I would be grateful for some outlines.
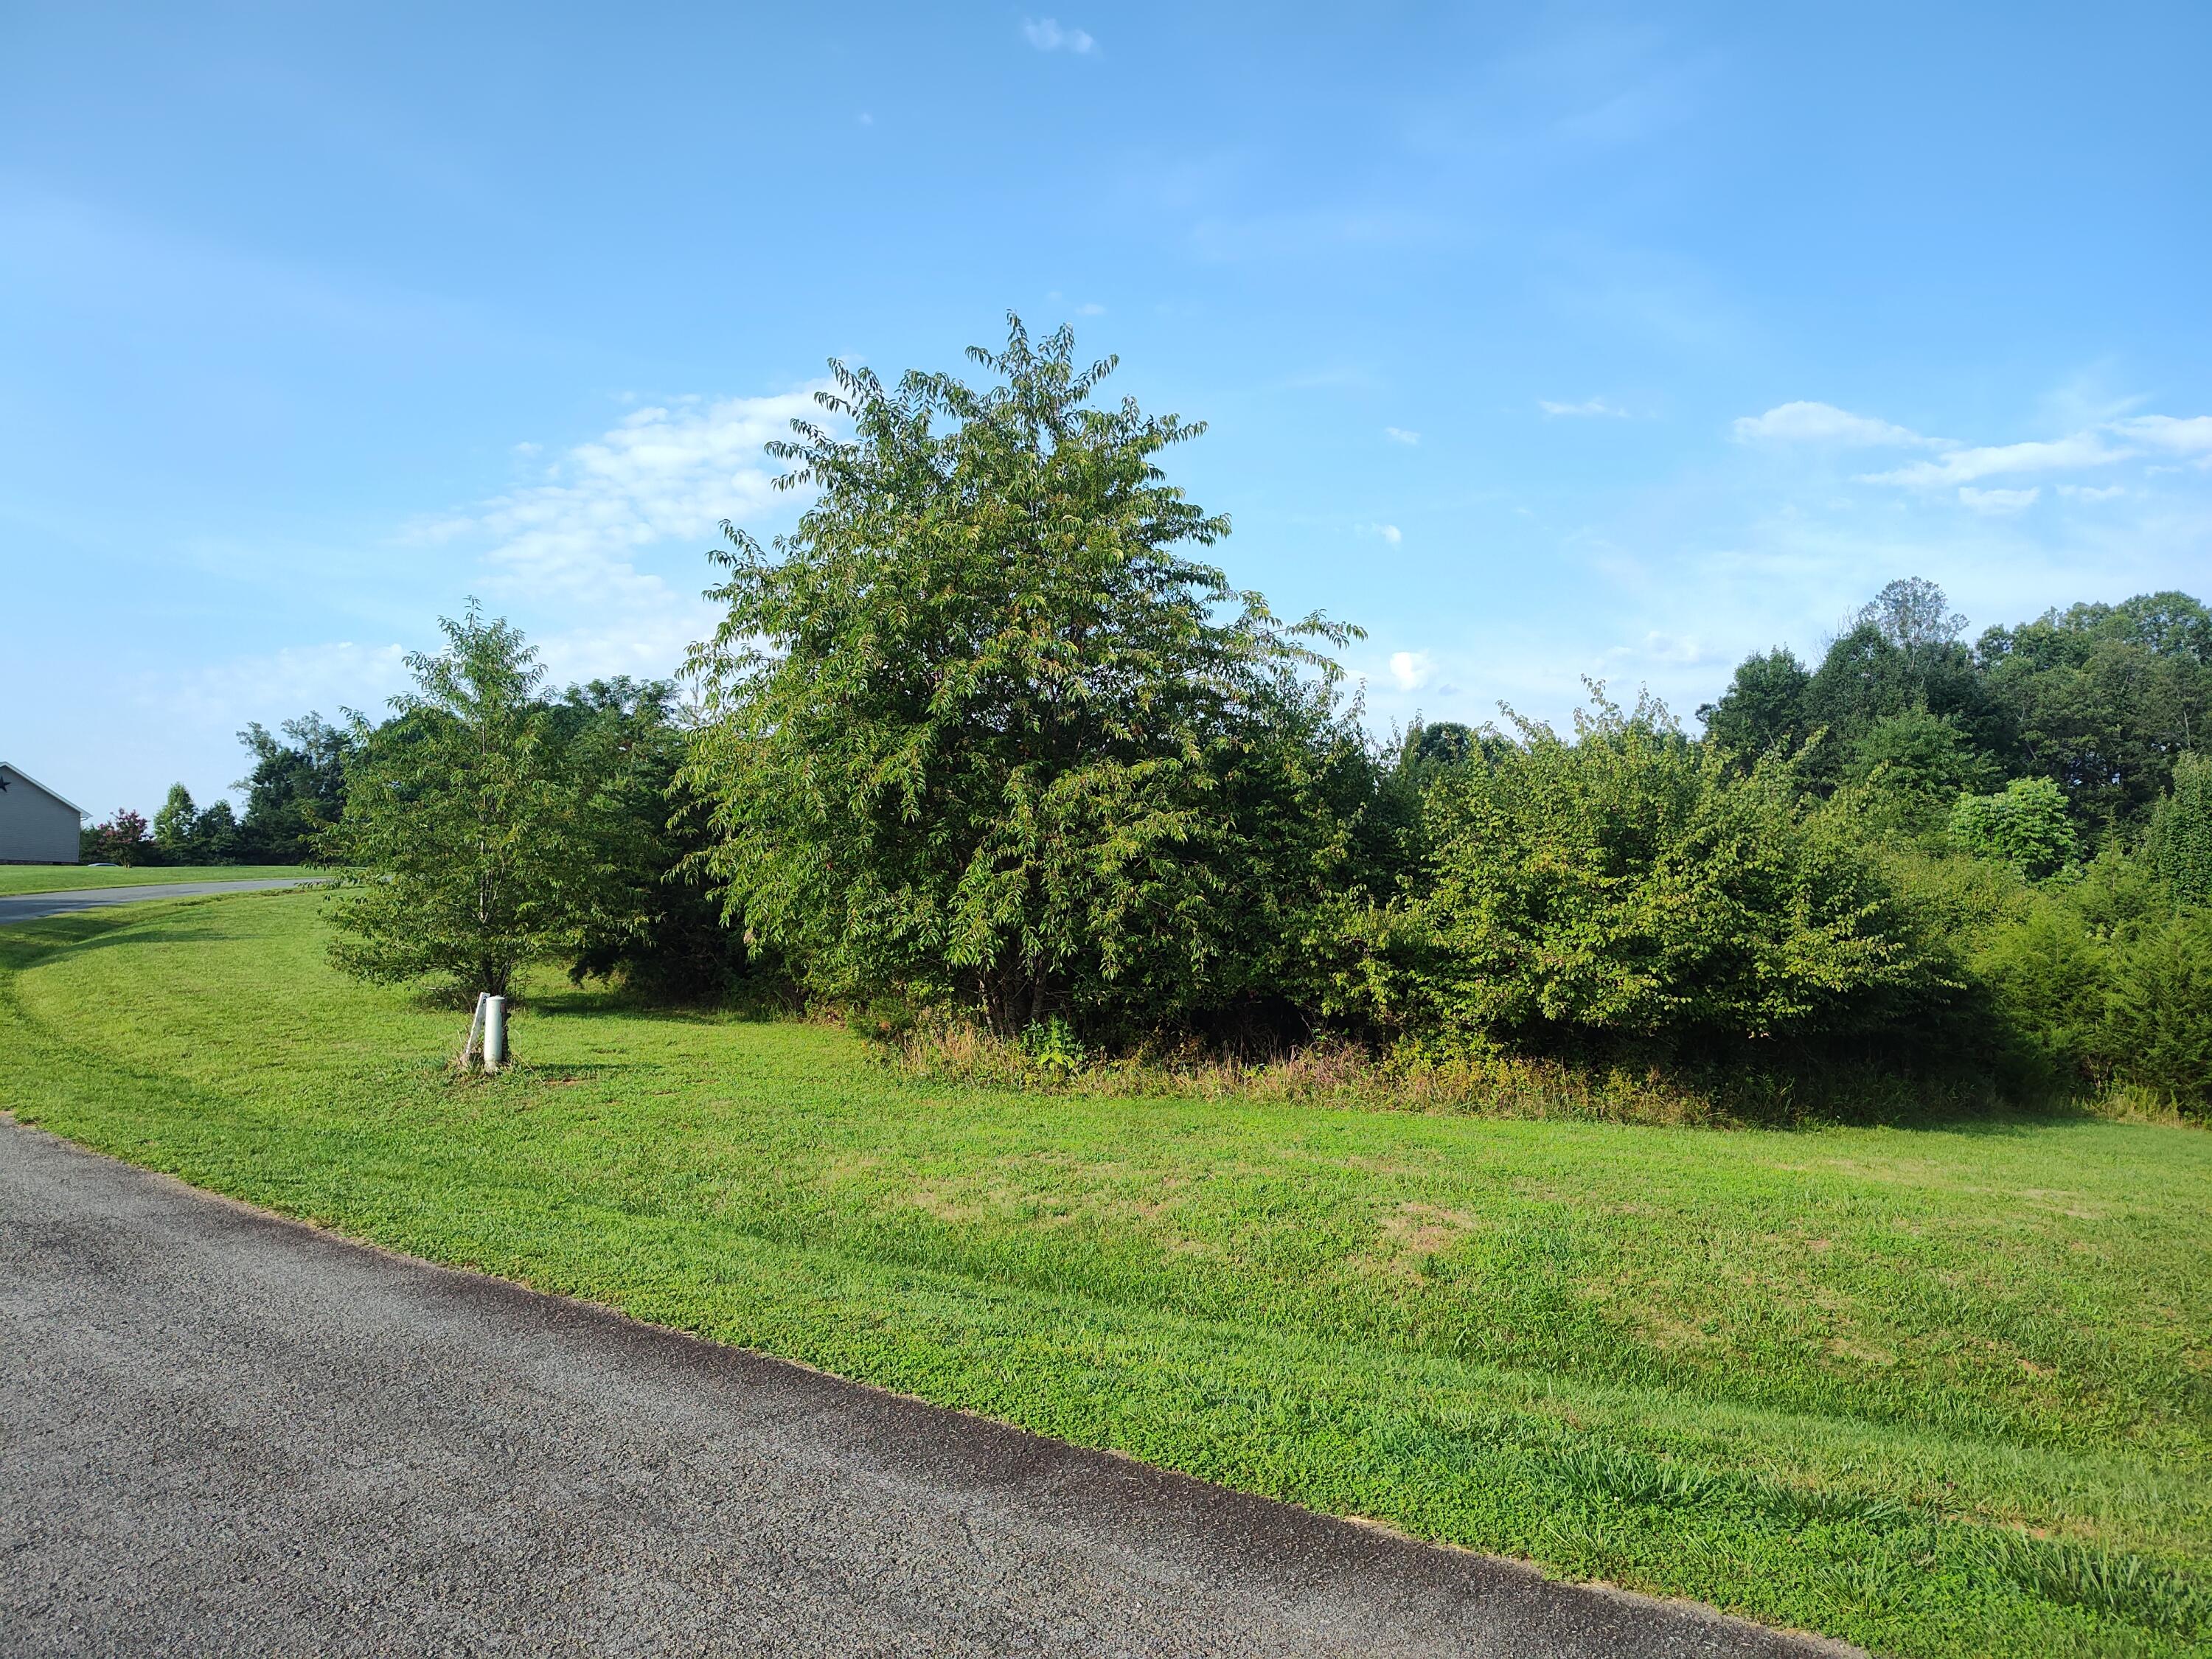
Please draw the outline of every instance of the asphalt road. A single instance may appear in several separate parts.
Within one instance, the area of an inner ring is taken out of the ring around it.
[[[298,885],[314,878],[298,878],[161,884],[0,896],[0,926],[107,906],[156,899],[275,889]]]
[[[1192,1655],[1776,1656],[1845,1650],[1765,1632],[1695,1608],[1549,1582],[1512,1563],[1431,1548],[646,1326],[592,1308],[368,1249],[217,1200],[0,1119],[0,1651],[9,1654]]]

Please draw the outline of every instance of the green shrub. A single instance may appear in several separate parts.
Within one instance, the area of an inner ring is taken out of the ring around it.
[[[1627,715],[1600,696],[1571,742],[1543,726],[1522,721],[1519,739],[1441,778],[1426,799],[1426,866],[1408,898],[1353,918],[1368,947],[1358,991],[1373,1016],[1445,1051],[1477,1051],[1502,1042],[1625,1038],[1690,1043],[1826,1036],[1886,1028],[1917,1000],[1948,990],[1942,964],[1875,860],[1832,816],[1804,808],[1787,762],[1773,753],[1740,772],[1713,746],[1688,743],[1662,707],[1646,699]]]
[[[1967,853],[2009,863],[2032,879],[2050,876],[2073,860],[2076,842],[2063,791],[2047,777],[2017,779],[1998,794],[1960,796],[1953,810],[1948,828],[1953,842]]]
[[[2192,904],[2212,903],[2212,759],[2195,753],[2180,755],[2174,765],[2171,791],[2160,799],[2153,815],[2148,838],[2151,862],[2179,901]]]
[[[2106,993],[2100,1042],[2104,1060],[2114,1079],[2158,1093],[2185,1112],[2204,1115],[2212,1107],[2212,915],[2200,910],[2172,918],[2161,926],[2143,930],[2116,951]]]
[[[2015,915],[1991,930],[1969,959],[1972,978],[1989,991],[1995,1012],[2011,1042],[2057,1076],[2076,1084],[2090,1080],[2104,1048],[2105,1000],[2111,973],[2111,949],[2091,931],[2081,909],[2063,896],[2035,894]]]

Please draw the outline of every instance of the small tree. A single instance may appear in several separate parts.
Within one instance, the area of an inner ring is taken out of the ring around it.
[[[506,995],[521,963],[574,945],[599,872],[593,850],[579,828],[578,792],[568,776],[539,688],[544,676],[533,651],[504,619],[485,622],[473,599],[461,620],[441,618],[447,648],[407,658],[419,690],[392,700],[398,718],[376,729],[356,717],[356,752],[343,815],[325,845],[343,870],[332,958],[346,971],[370,980],[444,979],[462,993]]]
[[[144,817],[131,809],[118,809],[109,820],[80,834],[81,856],[94,861],[106,861],[128,867],[153,863],[156,852]]]
[[[172,863],[185,864],[195,861],[192,857],[199,812],[187,787],[180,781],[173,785],[153,822],[153,840],[164,858]]]

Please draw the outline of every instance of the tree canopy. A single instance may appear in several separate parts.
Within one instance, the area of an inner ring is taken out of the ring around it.
[[[871,372],[836,363],[823,410],[851,424],[850,439],[804,420],[771,451],[793,465],[781,483],[820,490],[793,532],[769,548],[728,526],[718,632],[693,655],[708,714],[685,771],[720,837],[705,860],[750,929],[792,955],[817,991],[846,998],[890,994],[968,1004],[1005,1027],[1069,1010],[1093,1021],[1191,1019],[1267,993],[1305,917],[1352,876],[1370,757],[1338,698],[1335,668],[1316,648],[1349,637],[1319,615],[1290,625],[1198,557],[1229,532],[1164,477],[1158,458],[1203,428],[1093,398],[1114,360],[1079,367],[1066,329],[1035,343],[1014,318],[1003,349],[971,350],[990,383],[915,370],[888,388]]]

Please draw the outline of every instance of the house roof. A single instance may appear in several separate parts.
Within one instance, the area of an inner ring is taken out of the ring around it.
[[[84,810],[23,771],[13,763],[0,762],[0,771],[30,785],[49,797],[78,812],[81,817],[85,816]]]

